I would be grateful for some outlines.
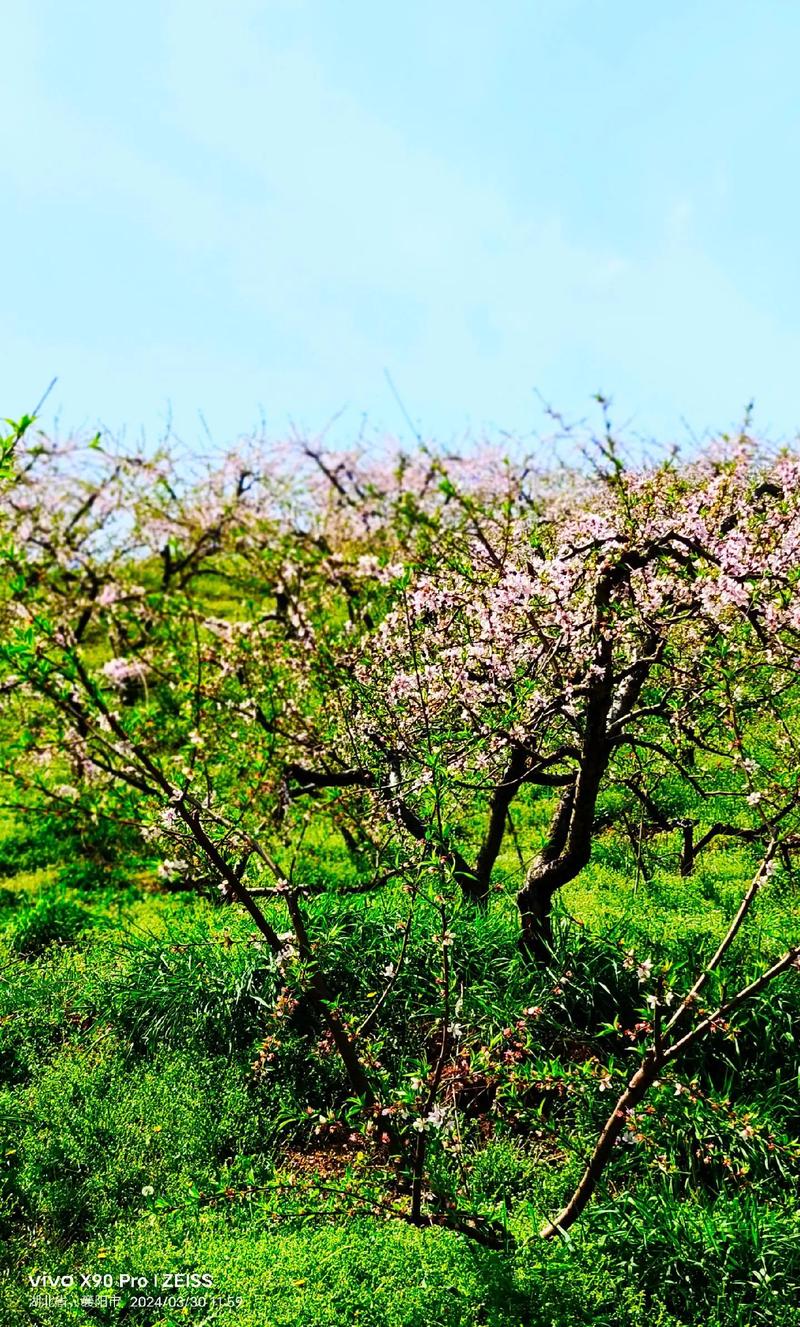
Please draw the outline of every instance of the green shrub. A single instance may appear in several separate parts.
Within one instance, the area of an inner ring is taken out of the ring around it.
[[[276,980],[271,960],[261,952],[243,944],[228,945],[224,937],[213,933],[208,926],[187,924],[183,927],[174,926],[162,937],[135,937],[114,945],[115,962],[111,973],[87,989],[87,1003],[117,1028],[140,1052],[191,1045],[208,1053],[234,1053],[249,1049],[260,1034],[263,1038],[265,1013],[274,1003]]]
[[[90,919],[85,909],[75,902],[64,897],[43,897],[31,908],[26,910],[15,920],[10,936],[9,943],[13,952],[29,957],[36,957],[54,944],[73,945],[85,927],[90,924]]]

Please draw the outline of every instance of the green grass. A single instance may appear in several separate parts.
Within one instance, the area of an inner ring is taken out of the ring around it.
[[[779,1327],[800,1321],[798,1036],[800,992],[789,978],[737,1018],[731,1036],[697,1049],[656,1091],[614,1159],[594,1202],[566,1242],[545,1245],[536,1237],[539,1224],[569,1195],[590,1144],[634,1058],[624,1031],[635,1019],[643,996],[625,950],[669,964],[675,985],[683,985],[723,932],[754,865],[747,851],[720,845],[684,880],[664,843],[643,877],[612,833],[601,838],[591,867],[563,894],[556,973],[530,973],[517,954],[513,854],[505,854],[497,874],[505,883],[486,916],[455,915],[453,951],[473,1069],[492,1081],[493,1103],[463,1120],[465,1176],[445,1149],[432,1143],[430,1169],[441,1192],[458,1192],[513,1233],[514,1248],[491,1252],[448,1230],[421,1230],[368,1215],[370,1193],[388,1180],[373,1156],[328,1148],[314,1129],[320,1116],[342,1116],[348,1092],[336,1059],[318,1048],[318,1030],[299,1013],[275,1022],[276,977],[245,916],[202,895],[159,888],[147,856],[84,857],[65,839],[61,859],[50,837],[36,866],[36,839],[8,822],[0,900],[0,1236],[6,1244],[5,1323],[208,1323],[268,1327],[521,1327],[655,1323],[665,1327]],[[348,864],[333,844],[325,859],[332,891],[309,900],[309,918],[327,969],[358,1017],[374,1004],[374,973],[397,957],[400,894],[335,895]],[[195,1272],[213,1277],[213,1296],[243,1301],[181,1312],[82,1308],[74,1292],[63,1306],[31,1316],[26,1276],[36,1271]],[[417,1072],[437,1000],[434,924],[421,914],[374,1046],[387,1082],[401,1084]],[[796,900],[777,878],[761,898],[735,953],[737,972],[747,974],[799,933]],[[508,1029],[530,1005],[542,1010],[518,1034],[526,1048],[516,1077],[501,1070]],[[279,1041],[276,1062],[257,1059],[267,1037]],[[315,1186],[317,1170],[345,1196]],[[277,906],[269,913],[280,930],[286,925]]]

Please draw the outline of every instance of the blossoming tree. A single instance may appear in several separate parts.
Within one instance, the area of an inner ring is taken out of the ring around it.
[[[441,482],[442,501],[460,497],[462,521],[441,529],[421,557],[376,570],[387,587],[388,610],[377,627],[369,620],[337,644],[336,669],[327,679],[340,701],[315,746],[323,758],[310,766],[288,766],[289,788],[298,797],[331,786],[373,789],[373,801],[413,839],[430,841],[446,854],[465,895],[485,903],[517,798],[531,791],[556,797],[548,828],[528,866],[518,897],[523,946],[533,957],[548,958],[553,897],[587,865],[595,837],[614,816],[637,813],[639,837],[675,830],[681,870],[689,873],[701,851],[722,834],[752,841],[792,821],[797,807],[796,742],[787,718],[796,704],[799,613],[796,591],[800,530],[797,459],[786,456],[767,463],[745,439],[735,448],[681,467],[669,464],[640,472],[624,470],[612,452],[607,474],[530,502],[519,486],[511,499],[460,494],[447,474]],[[672,811],[687,799],[697,807],[696,818]],[[299,664],[319,667],[313,648]],[[778,786],[761,784],[783,770]]]
[[[652,834],[671,834],[684,872],[713,840],[726,835],[763,845],[766,860],[792,862],[799,800],[796,724],[799,642],[800,464],[794,455],[764,456],[746,438],[692,461],[626,469],[609,443],[595,472],[546,475],[492,453],[468,460],[424,453],[377,466],[308,446],[299,455],[251,448],[198,475],[165,456],[107,454],[99,444],[77,450],[40,439],[19,457],[18,480],[3,498],[1,518],[8,575],[2,597],[1,689],[6,719],[19,733],[11,776],[27,795],[57,806],[85,800],[93,815],[124,816],[162,847],[169,873],[206,873],[226,900],[244,908],[282,977],[305,1002],[340,1058],[352,1092],[411,1188],[410,1219],[422,1220],[427,1135],[440,1121],[445,1069],[456,1045],[451,913],[487,906],[510,837],[524,875],[516,896],[523,953],[541,964],[552,960],[552,901],[588,864],[596,837],[610,824],[635,826],[634,851]],[[441,962],[439,1020],[414,1109],[406,1112],[365,1045],[397,978],[393,963],[374,1008],[356,1015],[324,967],[322,937],[309,928],[304,899],[326,879],[324,837],[306,834],[315,818],[351,852],[354,889],[401,883],[435,910]],[[665,1042],[661,1031],[631,1094],[642,1093],[691,1034]],[[611,1124],[575,1201],[555,1225],[565,1227],[587,1201],[616,1135]],[[792,966],[791,948],[764,980]],[[282,905],[289,931],[280,931],[274,904]]]

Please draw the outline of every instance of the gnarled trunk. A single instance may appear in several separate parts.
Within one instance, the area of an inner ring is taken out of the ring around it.
[[[574,783],[567,787],[561,797],[552,821],[548,839],[529,871],[518,897],[521,925],[520,947],[523,953],[536,960],[549,956],[552,946],[551,907],[554,894],[565,884],[575,878],[590,860],[598,793],[613,749],[607,735],[607,720],[612,697],[610,667],[608,667],[588,706],[579,764]]]

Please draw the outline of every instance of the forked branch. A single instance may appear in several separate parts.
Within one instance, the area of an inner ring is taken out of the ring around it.
[[[789,948],[773,965],[706,1016],[681,1037],[669,1040],[669,1034],[696,1004],[698,995],[732,944],[769,870],[778,845],[772,842],[725,935],[712,958],[681,1002],[666,1027],[662,1031],[660,1020],[661,1009],[657,1006],[655,1024],[657,1030],[653,1044],[646,1052],[638,1068],[619,1097],[600,1134],[580,1181],[566,1205],[553,1220],[546,1223],[540,1233],[545,1240],[566,1232],[581,1215],[594,1193],[632,1110],[640,1104],[666,1064],[682,1055],[690,1046],[747,1000],[760,993],[770,982],[790,968],[800,966],[800,944]]]

